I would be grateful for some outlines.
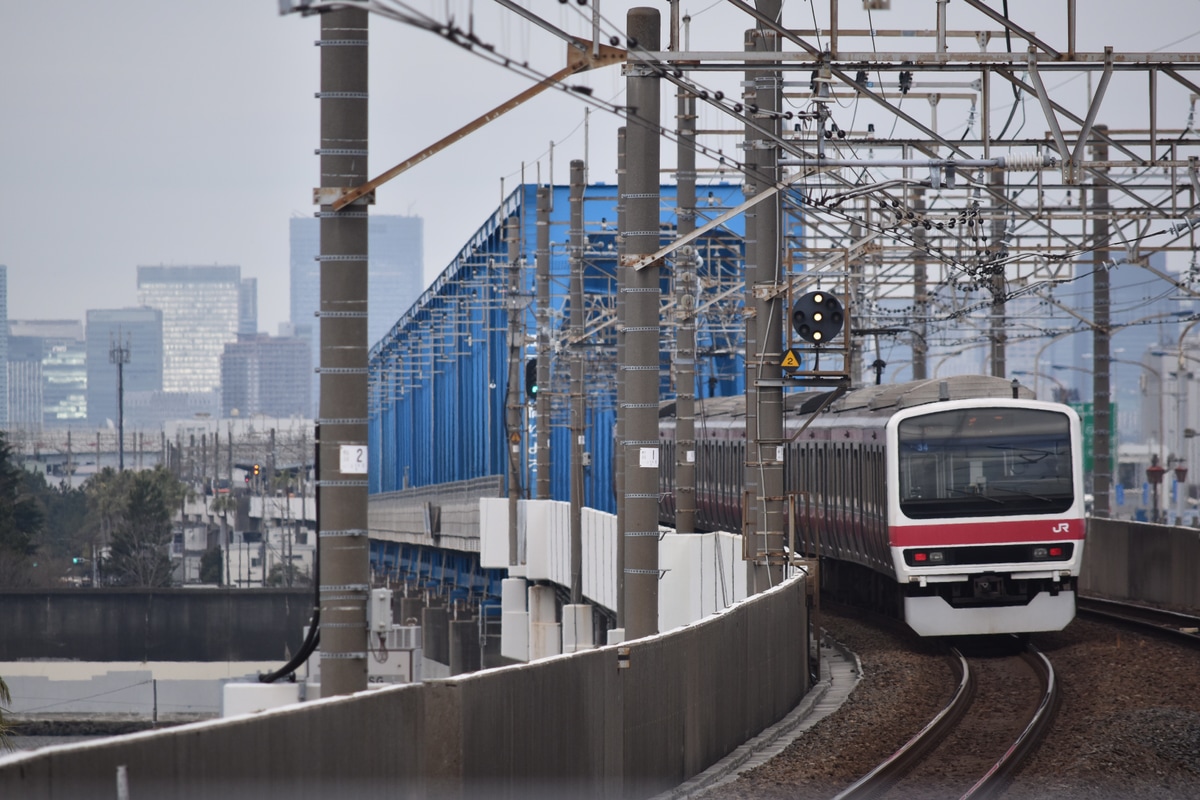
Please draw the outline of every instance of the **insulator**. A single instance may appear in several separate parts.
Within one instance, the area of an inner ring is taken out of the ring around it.
[[[1189,218],[1185,218],[1178,224],[1168,226],[1167,231],[1173,234],[1186,232],[1200,228],[1200,217]]]
[[[1053,166],[1053,157],[1048,155],[1040,155],[1035,152],[1018,152],[1002,157],[1003,165],[1008,171],[1037,171],[1043,168]]]

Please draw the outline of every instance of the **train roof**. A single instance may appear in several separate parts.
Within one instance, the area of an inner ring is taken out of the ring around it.
[[[851,391],[834,403],[831,410],[837,413],[852,411],[884,411],[891,413],[897,410],[925,404],[950,400],[984,398],[1013,398],[1013,382],[1008,379],[983,375],[958,375],[944,378],[865,387]],[[1017,384],[1017,395],[1018,399],[1035,399],[1035,394],[1028,388]]]
[[[900,409],[948,400],[975,398],[1013,398],[1013,383],[1008,379],[982,375],[959,375],[922,381],[867,386],[850,391],[829,405],[828,411],[835,414],[850,413],[870,415],[889,415]],[[745,396],[734,396],[696,399],[695,412],[698,417],[738,419],[745,416]],[[784,397],[785,415],[807,415],[815,412],[829,399],[830,391],[788,392]],[[660,419],[673,419],[676,415],[676,401],[670,400],[660,404]],[[1018,399],[1035,399],[1035,394],[1027,387],[1018,384]]]

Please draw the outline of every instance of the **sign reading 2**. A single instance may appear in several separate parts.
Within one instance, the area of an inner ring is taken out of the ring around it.
[[[340,460],[339,471],[344,474],[368,474],[368,448],[364,445],[340,445]]]

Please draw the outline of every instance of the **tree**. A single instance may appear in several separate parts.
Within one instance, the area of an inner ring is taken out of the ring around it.
[[[201,558],[199,569],[199,579],[201,583],[223,585],[223,576],[222,553],[221,548],[213,547],[205,551]]]
[[[32,557],[36,550],[35,537],[43,530],[45,519],[44,510],[37,500],[27,489],[24,472],[13,464],[12,451],[4,434],[0,431],[0,586],[26,585],[31,581]]]
[[[311,585],[311,578],[307,571],[302,570],[296,565],[279,562],[271,566],[266,582],[268,586],[275,587],[307,586]]]
[[[44,519],[43,527],[33,538],[32,543],[36,550],[36,568],[29,572],[29,585],[57,588],[73,578],[77,584],[87,572],[90,533],[88,529],[87,500],[83,488],[72,488],[65,479],[55,485],[48,483],[45,474],[39,470],[22,470],[23,491],[37,506]]]
[[[65,479],[55,485],[50,485],[41,471],[26,472],[26,486],[31,495],[35,496],[45,511],[45,525],[42,534],[37,540],[40,556],[48,553],[55,557],[66,559],[83,556],[86,552],[87,498],[83,488],[71,487]]]
[[[225,574],[230,575],[230,560],[231,538],[228,523],[227,516],[230,511],[236,512],[238,503],[237,499],[232,493],[216,494],[210,504],[210,510],[221,517],[222,538],[225,554]]]
[[[159,467],[151,471],[121,473],[116,483],[125,482],[127,486],[122,505],[125,513],[111,518],[111,542],[108,554],[103,563],[104,572],[107,579],[120,585],[148,587],[171,585],[173,568],[169,553],[172,534],[171,514],[185,495],[187,489],[165,469]]]
[[[92,557],[95,562],[99,561],[101,551],[110,544],[113,530],[118,521],[123,518],[126,510],[128,482],[133,472],[120,472],[110,467],[105,467],[88,480],[84,487],[88,512],[89,526],[92,536]]]

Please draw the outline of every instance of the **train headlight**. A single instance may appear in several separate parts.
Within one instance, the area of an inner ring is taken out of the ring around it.
[[[1067,556],[1067,551],[1065,546],[1061,545],[1040,545],[1034,547],[1032,553],[1034,560],[1061,559]]]

